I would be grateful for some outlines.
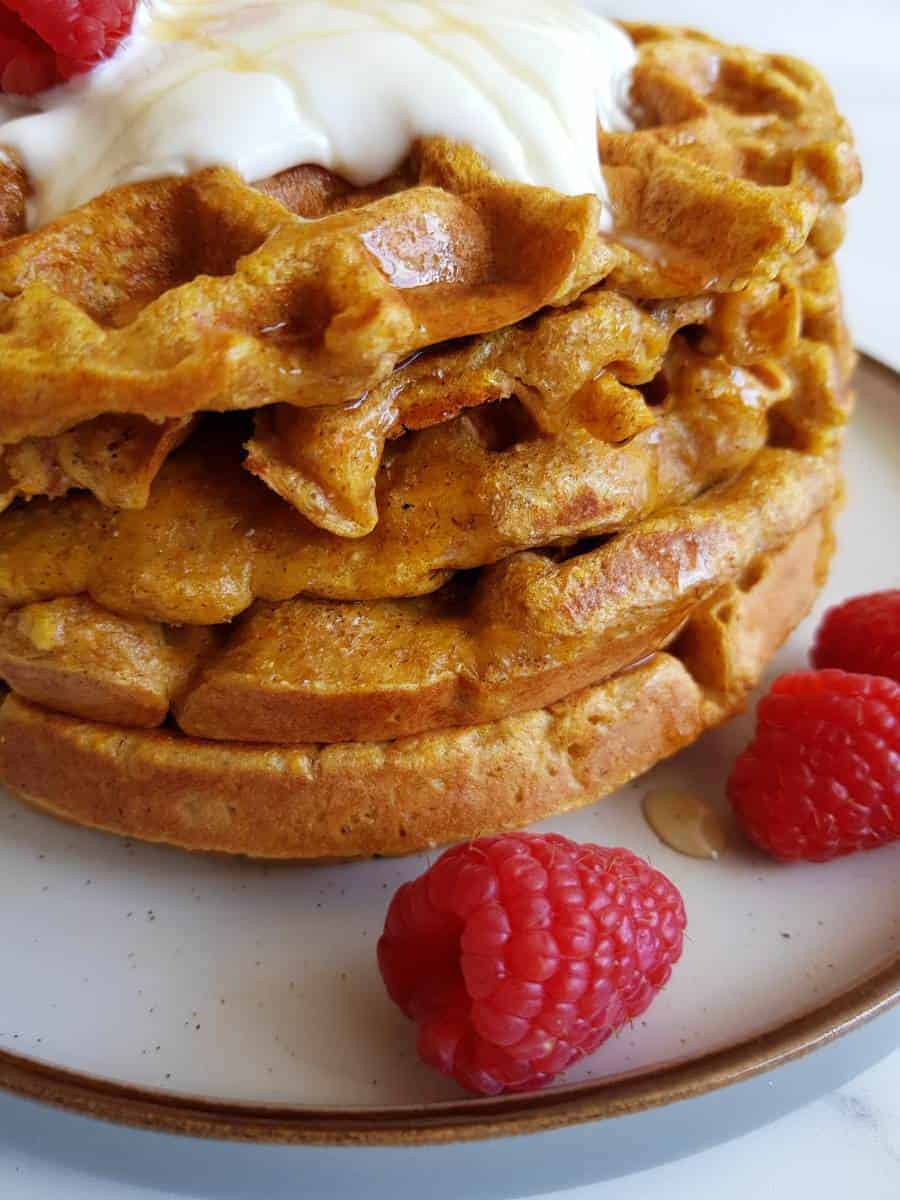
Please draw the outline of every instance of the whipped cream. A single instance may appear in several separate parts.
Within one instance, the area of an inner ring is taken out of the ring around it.
[[[20,158],[33,186],[30,223],[40,225],[118,184],[226,165],[253,182],[300,163],[318,163],[362,187],[388,175],[401,163],[417,136],[442,135],[474,145],[500,175],[574,194],[593,192],[606,199],[597,146],[597,121],[606,129],[628,127],[622,100],[636,51],[620,27],[568,0],[140,0],[132,32],[111,58],[87,75],[38,97],[25,112],[0,111],[0,145]]]

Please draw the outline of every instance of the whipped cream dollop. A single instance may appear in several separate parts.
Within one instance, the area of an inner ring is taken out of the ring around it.
[[[118,184],[226,165],[253,182],[300,163],[318,163],[362,187],[392,173],[419,136],[442,135],[474,145],[499,174],[572,194],[605,193],[597,146],[597,121],[607,130],[628,126],[622,102],[636,51],[621,28],[572,0],[140,0],[132,32],[107,63],[11,112],[8,102],[0,115],[0,145],[21,159],[33,188],[29,222],[38,226]]]

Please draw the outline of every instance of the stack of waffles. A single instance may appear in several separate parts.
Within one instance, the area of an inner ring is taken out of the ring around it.
[[[0,675],[10,690],[0,710],[0,779],[30,802],[82,824],[192,848],[275,858],[338,858],[400,853],[531,822],[606,794],[740,708],[771,655],[808,609],[828,569],[854,358],[843,321],[834,257],[860,174],[850,135],[819,75],[794,59],[736,49],[684,30],[631,25],[639,56],[629,100],[634,129],[599,139],[616,229],[603,233],[598,200],[512,183],[492,174],[471,148],[439,140],[421,141],[397,175],[363,191],[314,166],[300,166],[253,188],[225,169],[119,187],[36,232],[22,233],[29,181],[13,163],[0,172]]]

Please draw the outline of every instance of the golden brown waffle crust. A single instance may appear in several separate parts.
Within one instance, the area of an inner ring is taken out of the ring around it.
[[[832,549],[830,512],[819,515],[780,551],[757,564],[752,583],[730,584],[697,610],[671,653],[659,653],[634,668],[550,707],[489,724],[386,743],[286,749],[208,743],[171,732],[128,731],[52,713],[11,695],[0,710],[0,776],[10,789],[37,807],[79,824],[186,849],[274,859],[321,860],[403,854],[533,822],[599,799],[672,754],[740,709],[773,654],[809,609],[825,576]]]

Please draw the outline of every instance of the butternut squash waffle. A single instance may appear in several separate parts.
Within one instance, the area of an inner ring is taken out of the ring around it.
[[[509,183],[492,174],[469,148],[437,140],[421,143],[397,176],[361,192],[319,168],[301,166],[254,189],[226,170],[121,187],[34,233],[20,232],[27,179],[12,165],[0,169],[0,487],[0,671],[12,692],[0,710],[0,778],[29,801],[76,822],[195,849],[289,859],[395,854],[537,819],[607,793],[737,710],[776,648],[806,612],[827,570],[853,364],[833,258],[843,233],[843,206],[861,179],[850,136],[818,74],[796,60],[735,49],[681,29],[629,26],[640,53],[631,92],[634,131],[601,135],[602,158],[616,217],[614,236],[599,233],[597,201]]]

